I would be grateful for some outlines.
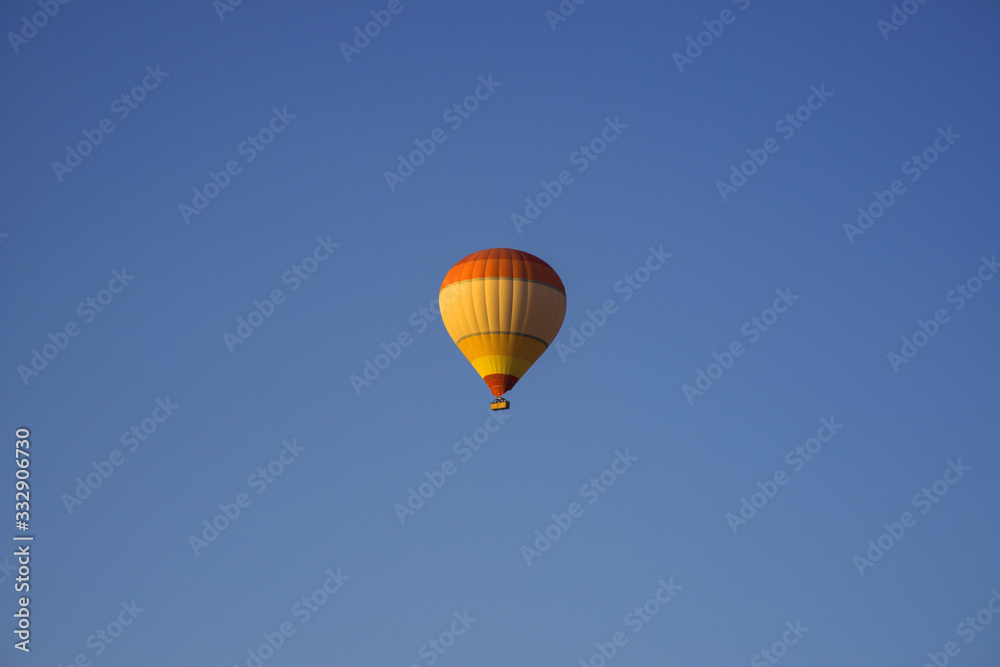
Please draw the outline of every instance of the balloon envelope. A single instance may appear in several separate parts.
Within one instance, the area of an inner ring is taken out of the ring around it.
[[[554,340],[564,319],[566,307],[565,289],[558,275],[547,263],[529,253],[505,248],[494,248],[476,252],[462,259],[451,268],[443,281],[439,295],[439,304],[443,323],[456,344],[490,388],[494,396],[499,396],[511,389]]]

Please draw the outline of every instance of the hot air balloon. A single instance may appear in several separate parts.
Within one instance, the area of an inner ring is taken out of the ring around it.
[[[565,287],[556,272],[544,261],[526,252],[504,248],[493,248],[470,254],[454,265],[444,278],[438,297],[442,321],[455,343],[487,384],[496,398],[490,405],[492,410],[509,409],[509,403],[502,395],[511,389],[554,340],[564,319],[566,308]]]

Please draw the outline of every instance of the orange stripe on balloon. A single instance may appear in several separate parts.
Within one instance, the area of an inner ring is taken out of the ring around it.
[[[441,290],[453,283],[482,278],[496,278],[505,277],[529,280],[548,285],[565,293],[564,285],[554,270],[542,260],[526,252],[503,248],[493,248],[468,255],[450,269],[441,286]]]

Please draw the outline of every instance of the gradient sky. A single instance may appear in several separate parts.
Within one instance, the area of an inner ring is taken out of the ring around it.
[[[265,634],[294,629],[264,666],[597,666],[620,631],[610,666],[762,665],[772,649],[788,667],[923,665],[953,641],[953,665],[990,666],[1000,663],[1000,617],[972,632],[965,623],[1000,589],[998,402],[1000,280],[986,281],[970,300],[955,294],[999,253],[997,83],[1000,66],[1000,5],[986,0],[929,1],[885,39],[878,21],[891,21],[892,3],[583,2],[564,21],[549,23],[558,1],[469,3],[387,2],[317,4],[246,1],[224,13],[206,0],[182,3],[70,2],[28,38],[0,47],[3,88],[0,247],[3,331],[3,555],[14,552],[14,429],[31,430],[31,654],[13,649],[14,584],[0,556],[1,665],[167,666],[251,666]],[[466,255],[491,246],[523,249],[549,262],[567,286],[568,310],[557,343],[569,347],[589,312],[614,299],[613,315],[571,355],[550,349],[511,392],[509,418],[474,452],[461,442],[486,426],[490,393],[428,310],[449,267]],[[521,550],[574,502],[584,512],[530,565]],[[940,309],[947,320],[908,363],[892,368],[888,356]],[[283,300],[246,341],[229,348],[223,338],[278,288]],[[436,131],[446,138],[404,182],[389,186],[384,175]],[[443,466],[454,472],[402,525],[393,508]],[[573,180],[529,226],[511,222],[564,169]],[[189,540],[239,497],[250,504],[198,555]],[[404,332],[410,341],[372,383],[356,392],[350,380]],[[908,511],[911,524],[879,561],[859,569],[857,559]],[[178,209],[232,160],[228,184],[195,216]],[[879,197],[896,181],[900,195],[862,235],[845,231]],[[16,34],[40,5],[17,0],[0,7],[2,31]],[[342,48],[374,13],[392,21],[347,61]],[[580,489],[611,466],[619,451],[635,460],[603,494]],[[82,503],[66,506],[79,483],[113,457],[120,463]],[[794,462],[826,418],[844,426],[805,465]],[[774,494],[735,534],[726,518],[761,488]],[[631,295],[622,285],[660,247],[671,257]],[[655,597],[661,580],[675,587],[671,601],[637,627],[633,610]],[[768,159],[723,199],[717,186],[753,154]],[[446,112],[477,91],[480,77],[496,83],[460,125]],[[950,462],[969,468],[932,504],[917,495],[944,477]],[[342,586],[306,617],[301,602],[339,570]],[[54,167],[86,134],[102,139],[70,172]],[[111,645],[97,636],[134,603],[143,610]],[[305,280],[293,277],[319,239],[335,249]],[[611,120],[620,133],[593,162],[579,155]],[[431,646],[465,612],[476,621],[442,653]],[[66,346],[35,375],[24,373],[51,335]],[[701,31],[723,30],[680,70],[676,58]],[[926,170],[905,165],[951,130]],[[244,143],[273,121],[281,129],[261,151]],[[717,377],[702,395],[684,394],[701,370]],[[743,352],[725,370],[709,365],[738,341]],[[773,323],[776,289],[798,297]],[[778,122],[812,100],[793,134]],[[119,100],[146,79],[134,109]]]

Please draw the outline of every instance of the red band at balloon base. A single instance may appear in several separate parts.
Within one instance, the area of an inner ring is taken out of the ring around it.
[[[507,374],[489,374],[483,378],[489,387],[493,395],[498,397],[503,395],[505,392],[510,390],[517,382],[520,378]]]

